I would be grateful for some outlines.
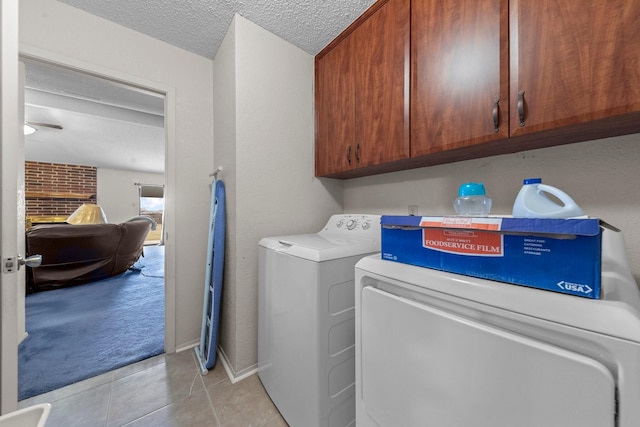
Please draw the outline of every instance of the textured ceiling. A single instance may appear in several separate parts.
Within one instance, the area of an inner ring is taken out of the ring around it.
[[[212,59],[220,46],[235,12],[309,53],[315,55],[370,6],[375,0],[192,0],[58,0],[62,2],[194,53]]]

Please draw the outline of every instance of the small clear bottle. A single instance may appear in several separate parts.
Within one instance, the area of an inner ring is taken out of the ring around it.
[[[453,205],[457,215],[481,217],[488,216],[491,210],[492,202],[491,198],[487,197],[483,183],[477,183],[469,182],[461,185],[459,189],[458,196],[454,201]]]

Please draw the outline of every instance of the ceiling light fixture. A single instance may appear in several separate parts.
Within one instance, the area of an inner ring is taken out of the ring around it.
[[[30,135],[36,132],[36,130],[35,128],[30,126],[26,124],[24,124],[24,135]]]

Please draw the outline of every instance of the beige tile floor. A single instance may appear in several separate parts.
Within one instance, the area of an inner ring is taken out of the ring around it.
[[[52,403],[52,409],[46,427],[65,427],[168,426],[184,427],[199,426],[226,427],[236,426],[286,427],[287,425],[269,398],[257,376],[253,375],[234,384],[230,382],[220,361],[207,375],[201,375],[193,350],[186,350],[179,353],[158,356],[72,385],[19,402],[20,408],[43,402]]]

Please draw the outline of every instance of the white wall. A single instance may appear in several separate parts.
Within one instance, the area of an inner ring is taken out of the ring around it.
[[[199,339],[206,257],[207,226],[209,211],[209,174],[212,170],[213,144],[212,61],[115,24],[54,0],[20,0],[20,51],[52,58],[56,62],[69,63],[112,75],[127,81],[148,82],[149,86],[169,88],[167,126],[171,144],[165,152],[168,159],[166,213],[174,212],[173,218],[165,217],[165,239],[167,260],[175,259],[175,268],[171,267],[166,273],[168,292],[167,300],[175,304],[175,320],[168,318],[168,328],[176,332],[170,337],[178,348],[195,342]]]
[[[101,168],[97,168],[97,204],[101,206],[109,223],[120,223],[132,217],[139,215],[139,190],[136,183],[156,185],[164,185],[164,174],[159,174]]]
[[[510,214],[515,199],[525,177],[541,177],[543,182],[564,190],[591,216],[600,218],[621,229],[624,233],[629,259],[636,282],[640,280],[640,185],[638,180],[640,160],[640,133],[625,136],[493,157],[349,180],[344,183],[344,204],[346,212],[365,212],[406,215],[408,205],[419,205],[419,215],[454,215],[452,201],[457,195],[458,186],[467,181],[484,182],[488,194],[493,200],[492,214]]]
[[[235,376],[243,375],[257,366],[257,257],[259,239],[268,236],[317,232],[331,214],[342,212],[341,182],[317,180],[313,175],[314,150],[313,57],[237,14],[214,61],[214,95],[215,163],[224,166],[223,178],[226,184],[229,203],[227,211],[230,217],[226,268],[225,273],[221,346]]]

